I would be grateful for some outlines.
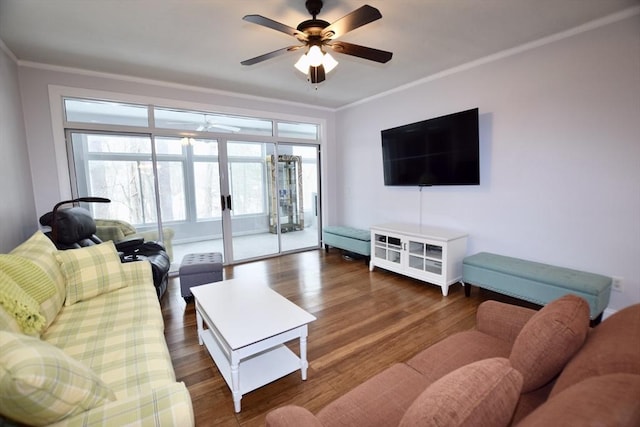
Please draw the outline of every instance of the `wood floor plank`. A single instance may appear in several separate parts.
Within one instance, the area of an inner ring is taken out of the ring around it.
[[[316,412],[355,386],[395,363],[405,361],[423,349],[453,333],[474,327],[476,307],[483,301],[496,295],[474,290],[470,298],[465,298],[461,285],[452,286],[447,297],[442,296],[440,288],[377,268],[372,273],[363,261],[344,259],[338,251],[316,250],[233,266],[225,267],[225,278],[253,278],[266,281],[271,288],[316,316],[317,320],[309,325],[308,356],[310,365],[307,381],[302,381],[298,371],[243,396],[241,413],[235,414],[231,393],[206,350],[197,343],[194,303],[186,304],[180,295],[179,279],[171,278],[167,292],[161,302],[167,342],[178,380],[186,383],[192,398],[197,426],[262,426],[268,411],[287,404],[297,404]],[[293,351],[298,352],[298,342],[289,345]]]

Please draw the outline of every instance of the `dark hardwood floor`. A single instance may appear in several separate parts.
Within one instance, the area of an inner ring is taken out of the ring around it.
[[[379,269],[370,273],[364,261],[346,260],[335,249],[328,253],[317,250],[224,268],[226,278],[258,278],[266,280],[274,290],[316,316],[317,320],[309,325],[308,350],[309,369],[307,381],[302,381],[299,371],[243,396],[241,413],[235,414],[231,393],[206,350],[197,343],[194,303],[186,304],[181,297],[178,279],[172,279],[161,303],[165,322],[165,334],[178,380],[186,383],[192,398],[197,426],[261,426],[270,410],[286,404],[297,404],[305,407],[314,413],[361,382],[397,362],[405,361],[421,350],[451,334],[474,326],[476,308],[483,300],[502,297],[474,288],[470,298],[465,298],[462,285],[451,286],[448,297],[443,297],[439,287]],[[289,346],[297,352],[297,342]]]

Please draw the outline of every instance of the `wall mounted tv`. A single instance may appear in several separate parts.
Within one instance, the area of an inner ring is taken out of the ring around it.
[[[385,186],[429,186],[452,185],[479,185],[479,142],[478,109],[476,108],[381,131],[384,178]]]

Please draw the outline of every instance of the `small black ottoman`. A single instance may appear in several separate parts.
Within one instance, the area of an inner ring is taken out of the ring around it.
[[[223,262],[222,253],[211,252],[209,253],[199,253],[187,254],[183,259],[179,271],[181,290],[182,297],[187,301],[192,299],[191,287],[223,280],[223,273],[222,268]]]

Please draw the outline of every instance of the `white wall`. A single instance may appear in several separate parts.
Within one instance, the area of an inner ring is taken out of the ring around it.
[[[26,141],[22,107],[19,90],[18,68],[12,56],[0,40],[0,153],[0,194],[2,198],[0,205],[0,253],[6,253],[32,234],[37,228],[31,176]]]
[[[327,120],[329,127],[333,127],[334,115],[333,111],[289,103],[271,102],[267,100],[230,95],[203,89],[182,87],[120,76],[111,76],[72,70],[49,68],[31,65],[20,67],[20,79],[31,165],[34,171],[33,184],[38,216],[49,211],[54,204],[70,195],[68,179],[56,166],[56,148],[54,144],[53,126],[49,98],[49,86],[58,86],[116,93],[158,99],[174,100],[181,103],[189,103],[272,113],[283,115],[310,117]],[[65,150],[58,145],[58,153]]]
[[[624,293],[613,292],[609,308],[614,310],[640,301],[640,16],[636,16],[436,79],[426,80],[422,83],[339,111],[337,115],[337,211],[333,222],[365,228],[375,223],[394,221],[441,225],[468,231],[470,235],[468,253],[489,251],[623,278]],[[424,190],[383,186],[380,130],[474,107],[479,107],[481,143],[481,185],[468,187],[431,187]]]

